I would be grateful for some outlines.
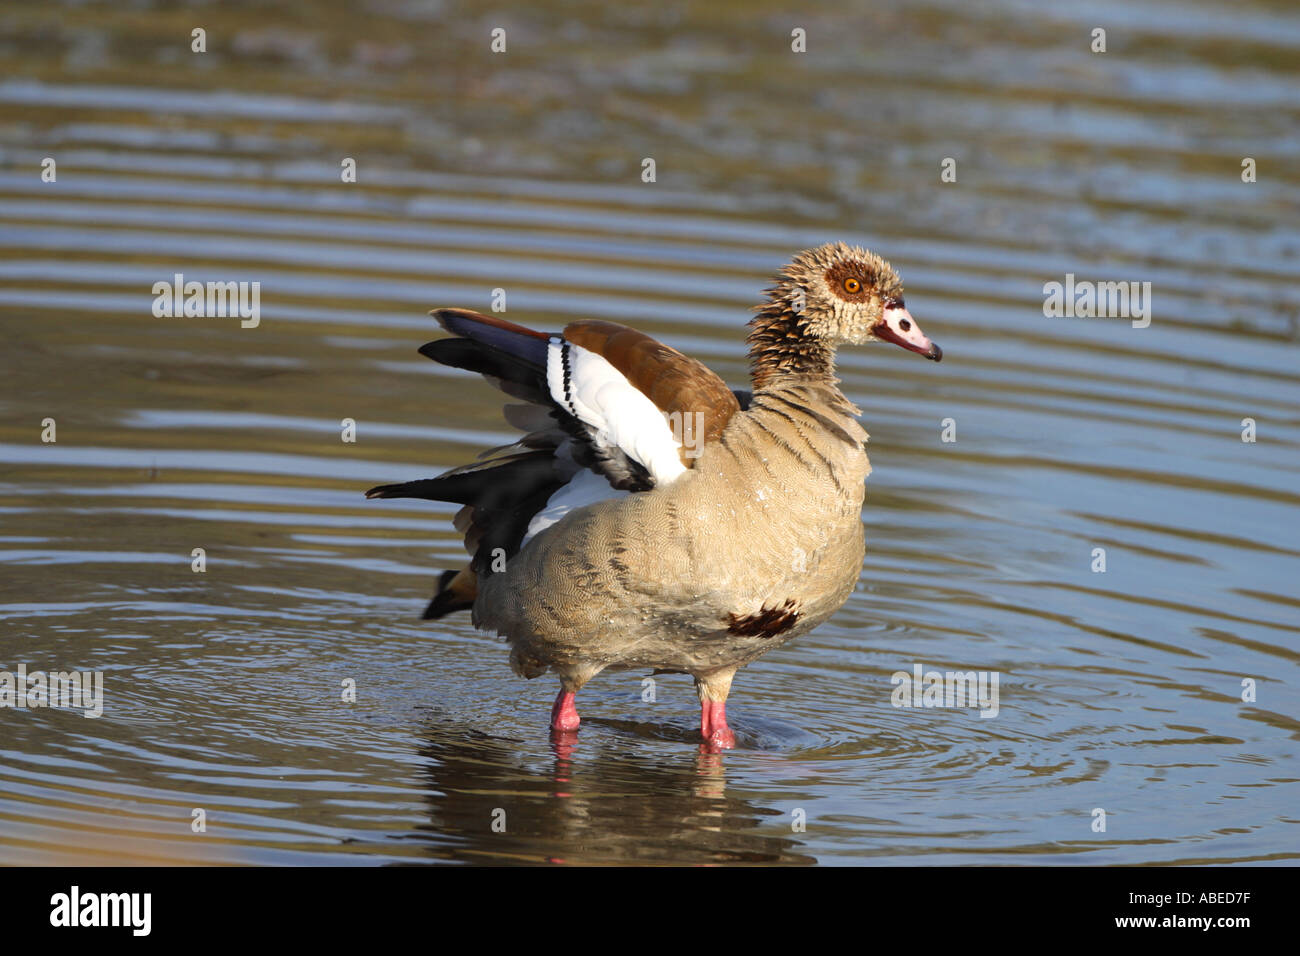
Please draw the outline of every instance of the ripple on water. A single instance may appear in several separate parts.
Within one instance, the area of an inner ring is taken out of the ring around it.
[[[594,4],[535,21],[539,42],[511,55],[514,83],[464,85],[456,57],[479,22],[452,2],[437,31],[413,31],[403,7],[371,11],[371,27],[427,54],[385,67],[383,104],[357,82],[352,13],[341,0],[320,0],[313,25],[335,69],[212,59],[201,76],[172,62],[159,81],[138,21],[116,19],[75,83],[50,66],[50,38],[86,28],[76,10],[32,11],[0,90],[0,311],[8,318],[0,431],[0,665],[102,670],[105,715],[10,711],[0,735],[0,862],[277,863],[1155,863],[1295,860],[1296,616],[1300,245],[1292,62],[1300,33],[1266,4],[1183,1],[1158,12],[1113,3],[1106,16],[1146,52],[1105,67],[1078,43],[1079,12],[1005,0],[995,18],[950,1],[811,15],[822,69],[771,72],[759,16],[726,23],[743,52],[718,59],[683,55],[682,38],[716,36],[722,14],[686,9],[664,43]],[[843,354],[839,372],[871,435],[863,583],[832,622],[741,672],[728,707],[739,749],[701,754],[691,681],[665,677],[647,702],[639,674],[601,675],[584,690],[578,739],[553,742],[545,725],[554,683],[511,677],[505,648],[458,618],[419,622],[439,570],[465,560],[447,504],[363,501],[367,486],[432,474],[512,438],[487,387],[420,358],[437,304],[488,308],[492,289],[507,287],[511,317],[547,329],[579,317],[631,322],[744,382],[743,322],[769,275],[795,250],[838,236],[882,250],[904,273],[911,308],[948,355],[940,367],[876,347]],[[262,324],[153,318],[147,290],[172,274],[263,282]],[[1152,326],[1042,316],[1043,284],[1066,276],[1153,282]],[[891,674],[914,667],[999,674],[999,712],[891,706]],[[675,143],[653,188],[629,176],[611,141],[648,156],[666,128]],[[859,115],[865,89],[891,126],[889,142],[856,142],[841,117]],[[553,61],[568,22],[589,31],[583,70]],[[864,59],[849,38],[887,31],[907,39]],[[274,1],[258,12],[263,26],[297,35],[291,8]],[[917,174],[956,150],[961,189]],[[1271,156],[1257,185],[1239,182],[1241,155]],[[343,189],[331,155],[354,154],[363,175]],[[58,150],[57,184],[31,173]],[[37,441],[45,417],[58,420],[58,442]],[[1260,440],[1240,441],[1249,416]]]

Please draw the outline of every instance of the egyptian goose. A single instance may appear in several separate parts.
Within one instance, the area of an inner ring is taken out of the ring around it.
[[[938,362],[942,355],[904,307],[901,280],[887,262],[867,251],[836,242],[803,252],[781,271],[748,326],[752,392],[733,391],[705,365],[631,328],[604,321],[575,321],[558,333],[543,333],[494,317],[450,307],[430,313],[450,335],[418,350],[437,363],[477,372],[519,403],[505,406],[505,419],[526,433],[519,442],[438,477],[372,488],[367,498],[429,498],[463,505],[453,521],[473,559],[465,569],[445,571],[425,619],[469,609],[475,626],[507,638],[514,672],[530,679],[552,670],[562,682],[550,719],[556,733],[577,730],[576,692],[602,669],[692,674],[701,704],[701,731],[708,750],[734,747],[724,708],[736,669],[822,623],[845,602],[858,580],[865,552],[861,512],[869,466],[858,410],[838,389],[833,362],[837,346],[886,340]]]

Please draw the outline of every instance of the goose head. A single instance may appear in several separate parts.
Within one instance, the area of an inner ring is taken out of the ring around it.
[[[924,334],[905,306],[902,282],[896,271],[882,258],[866,250],[837,242],[823,245],[801,253],[783,270],[769,295],[799,318],[802,334],[833,347],[844,344],[858,345],[874,341],[889,342],[939,362],[943,351]]]

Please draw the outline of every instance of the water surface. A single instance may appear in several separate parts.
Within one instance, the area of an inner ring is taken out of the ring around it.
[[[749,2],[617,11],[595,3],[541,4],[506,14],[463,2],[301,5],[30,4],[4,11],[0,99],[0,668],[102,670],[107,701],[101,719],[55,710],[0,711],[0,862],[475,863],[1293,863],[1299,854],[1300,622],[1300,160],[1300,20],[1286,2],[1095,4],[884,2],[856,12]],[[835,237],[870,245],[902,272],[912,313],[947,354],[941,366],[881,345],[843,354],[840,373],[872,436],[860,588],[829,623],[742,671],[728,708],[741,746],[723,756],[698,753],[691,681],[660,677],[650,704],[637,674],[602,675],[584,691],[578,744],[556,747],[545,730],[553,683],[513,678],[503,648],[459,617],[419,622],[439,570],[464,559],[447,504],[363,501],[365,487],[433,474],[511,436],[488,385],[420,358],[434,305],[489,309],[493,288],[506,289],[509,318],[547,329],[578,317],[630,322],[744,384],[743,324],[771,274],[797,250]],[[891,674],[917,665],[1000,673],[1000,713],[891,707]],[[261,323],[153,317],[151,288],[173,277],[261,282]],[[1042,285],[1066,277],[1152,283],[1152,321],[1044,318]],[[487,51],[494,27],[507,28],[508,53]],[[1093,27],[1108,29],[1107,53],[1089,52]],[[808,53],[789,51],[794,26],[808,30]],[[189,52],[195,26],[208,30],[208,53]],[[357,159],[358,182],[340,182],[341,158]],[[1241,182],[1242,157],[1257,159],[1258,183]],[[42,158],[57,159],[57,182],[40,181]],[[944,157],[957,160],[957,182],[939,182]],[[57,443],[40,441],[44,418],[57,421]],[[656,159],[656,183],[641,182],[643,158]]]

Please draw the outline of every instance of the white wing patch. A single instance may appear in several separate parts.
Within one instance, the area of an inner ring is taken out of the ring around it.
[[[620,372],[600,355],[553,336],[548,347],[547,382],[551,395],[558,403],[595,431],[597,443],[616,447],[646,468],[657,486],[670,483],[687,470],[679,459],[680,442],[675,439],[664,413]]]
[[[613,488],[605,478],[592,471],[584,469],[578,472],[571,480],[552,495],[544,508],[532,518],[520,545],[521,549],[535,536],[560,520],[572,510],[604,500],[628,496],[629,492]]]

